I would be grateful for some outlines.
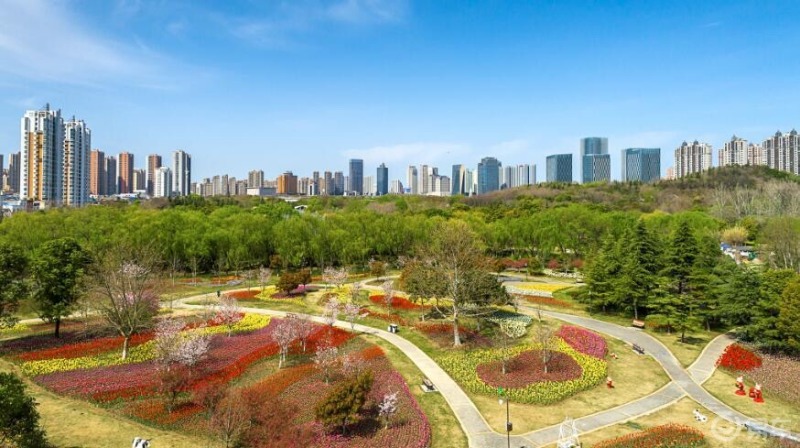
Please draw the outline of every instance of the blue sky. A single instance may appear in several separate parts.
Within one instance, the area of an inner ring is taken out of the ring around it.
[[[348,157],[364,157],[367,176],[383,161],[389,166],[391,179],[405,179],[406,165],[428,163],[447,173],[454,162],[474,166],[485,155],[497,156],[504,164],[536,163],[542,179],[546,154],[576,152],[581,136],[608,136],[614,178],[619,178],[619,150],[626,147],[662,147],[662,170],[672,164],[672,151],[684,140],[704,140],[719,148],[733,133],[758,142],[776,131],[799,126],[800,1],[637,1],[294,0],[288,1],[216,0],[4,0],[0,12],[0,153],[16,151],[19,144],[19,119],[24,110],[50,104],[87,121],[93,132],[93,146],[113,154],[127,150],[136,154],[136,165],[143,168],[145,155],[183,149],[193,155],[194,179],[224,173],[241,178],[251,169],[261,168],[269,178],[289,169],[302,176],[314,170],[346,170]]]

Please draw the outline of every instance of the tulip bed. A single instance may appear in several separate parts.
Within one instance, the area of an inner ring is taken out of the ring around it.
[[[728,346],[716,362],[716,366],[736,372],[743,371],[749,371],[762,365],[762,360],[760,356],[739,344],[735,343]]]
[[[519,403],[540,404],[546,405],[551,404],[602,383],[607,375],[607,365],[605,361],[596,358],[579,352],[571,347],[564,340],[559,340],[556,351],[564,354],[573,359],[580,368],[582,373],[578,378],[561,381],[541,381],[528,384],[524,387],[512,388],[507,389],[507,393],[511,400]],[[443,368],[464,388],[474,393],[489,395],[496,395],[496,387],[480,378],[478,373],[479,367],[484,364],[500,361],[505,354],[503,350],[493,349],[483,349],[466,352],[458,352],[450,353],[438,358],[439,365]],[[509,355],[513,357],[525,352],[540,350],[538,346],[525,344],[513,347],[508,350]]]
[[[495,361],[478,365],[477,372],[480,379],[491,387],[516,388],[522,388],[534,383],[547,381],[558,382],[579,379],[582,374],[582,369],[574,359],[564,353],[556,352],[552,354],[552,358],[548,362],[548,372],[544,374],[544,366],[541,351],[537,350],[530,350],[522,353],[507,361],[506,374],[502,374],[502,361]]]
[[[707,446],[703,433],[689,426],[674,424],[666,424],[623,436],[603,441],[593,446],[593,448],[688,448],[703,447]]]
[[[528,302],[539,305],[550,306],[554,307],[567,308],[572,308],[573,306],[571,303],[558,299],[551,297],[534,296],[532,295],[514,294],[517,296],[521,297]]]
[[[0,337],[7,336],[16,335],[24,332],[30,329],[27,325],[18,323],[13,326],[5,328],[0,327]]]
[[[417,310],[425,308],[429,308],[429,306],[424,306],[413,303],[409,299],[402,297],[397,296],[393,296],[391,300],[391,308],[397,309],[408,310]],[[384,295],[373,295],[369,297],[370,301],[376,304],[384,306],[385,304]]]
[[[448,322],[418,322],[413,327],[425,334],[440,347],[452,347],[453,343],[453,324]],[[474,331],[459,325],[459,334],[462,342],[470,347],[491,347],[493,344],[490,339]]]
[[[601,359],[605,357],[607,350],[607,344],[604,338],[597,334],[589,330],[579,327],[567,325],[563,325],[556,334],[568,344],[579,352]]]
[[[552,294],[557,291],[569,288],[571,285],[545,283],[528,283],[520,282],[518,283],[507,283],[505,287],[508,293],[513,294],[548,297],[552,297]]]

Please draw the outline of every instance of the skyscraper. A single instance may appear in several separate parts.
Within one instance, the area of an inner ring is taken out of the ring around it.
[[[720,167],[732,165],[746,165],[747,148],[748,144],[747,140],[740,138],[735,135],[733,135],[730,141],[726,142],[722,148],[718,152],[718,166]]]
[[[292,173],[291,171],[287,171],[280,175],[277,180],[277,194],[292,195],[297,195],[297,176]]]
[[[119,154],[117,174],[118,179],[117,186],[118,184],[117,193],[122,194],[126,194],[133,193],[134,189],[133,182],[134,160],[134,155],[127,152],[123,152]]]
[[[133,192],[146,192],[146,169],[135,169],[133,172],[132,184]]]
[[[485,194],[494,191],[499,190],[500,186],[499,171],[502,165],[495,157],[484,157],[480,162],[477,169],[478,183],[478,187],[477,194]]]
[[[150,154],[147,159],[147,193],[149,196],[153,196],[154,183],[156,170],[162,166],[162,159],[160,155],[156,154]]]
[[[115,195],[120,193],[119,187],[122,182],[118,176],[118,160],[113,156],[106,156],[105,161],[106,181],[106,195]]]
[[[581,139],[580,144],[581,170],[582,182],[586,183],[600,181],[610,181],[610,156],[608,153],[608,139],[599,137],[589,137]]]
[[[376,191],[376,195],[380,196],[388,194],[389,190],[388,169],[383,162],[377,169],[377,174],[376,176],[377,180]]]
[[[628,181],[637,181],[646,183],[659,180],[661,168],[660,161],[660,148],[629,148],[621,150],[621,179],[623,182]]]
[[[172,194],[180,196],[185,196],[190,194],[191,176],[191,155],[182,150],[175,150],[172,156],[173,160],[172,167]]]
[[[253,188],[259,188],[263,186],[264,174],[263,170],[251,170],[248,174],[248,187]]]
[[[411,194],[418,194],[419,190],[418,177],[418,171],[416,166],[412,165],[408,167],[407,174],[407,182],[406,184]]]
[[[21,120],[21,144],[20,199],[25,200],[31,200],[57,204],[61,202],[63,195],[62,181],[63,166],[64,125],[60,110],[51,110],[48,104],[43,110],[28,110]]]
[[[451,187],[451,195],[462,195],[466,194],[465,181],[465,169],[464,165],[460,164],[455,164],[452,166]]]
[[[797,131],[793,129],[790,133],[784,134],[779,131],[772,137],[765,140],[762,145],[766,158],[766,163],[770,168],[795,174],[800,174],[800,138]]]
[[[320,194],[327,195],[335,195],[335,188],[334,177],[330,171],[325,171],[323,174],[322,186]]]
[[[89,165],[90,169],[89,192],[93,195],[103,196],[107,194],[107,180],[105,154],[100,150],[96,149],[91,151]]]
[[[19,194],[20,192],[21,161],[21,152],[10,154],[8,168],[8,183],[10,188],[12,192]]]
[[[344,174],[340,171],[336,171],[334,174],[334,190],[333,195],[343,195],[345,191],[345,187],[346,183]]]
[[[418,175],[418,194],[425,195],[429,193],[431,189],[430,180],[430,171],[428,165],[421,165]]]
[[[74,117],[64,123],[63,165],[62,178],[62,200],[63,204],[73,206],[81,206],[87,204],[89,197],[89,161],[91,149],[91,131],[83,120],[76,120]]]
[[[546,181],[549,182],[572,183],[573,179],[573,167],[572,154],[557,154],[555,155],[551,155],[546,158]]]
[[[349,164],[350,191],[355,194],[359,195],[363,194],[363,159],[350,159]]]
[[[675,163],[675,174],[676,178],[680,178],[690,174],[702,172],[708,170],[712,165],[712,149],[711,145],[705,143],[701,143],[696,140],[691,144],[684,141],[680,147],[676,148],[674,155]]]
[[[156,171],[154,180],[153,193],[153,197],[169,197],[173,194],[172,187],[174,183],[172,177],[172,171],[167,167],[159,167]]]

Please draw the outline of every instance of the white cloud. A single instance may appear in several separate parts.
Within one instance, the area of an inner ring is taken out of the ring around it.
[[[327,10],[327,16],[331,19],[344,22],[357,23],[374,23],[395,22],[403,19],[406,16],[408,4],[404,1],[396,0],[344,0],[330,6]]]
[[[116,83],[165,89],[179,86],[183,83],[166,73],[166,69],[180,70],[171,61],[140,44],[126,44],[91,31],[93,27],[71,9],[68,3],[39,0],[9,0],[0,9],[0,59],[0,74],[5,73],[21,79],[81,85],[103,86],[112,83]],[[119,3],[129,9],[139,9],[138,1]]]
[[[417,165],[421,164],[436,165],[440,163],[449,163],[454,160],[459,160],[470,155],[470,149],[466,146],[458,143],[436,142],[418,142],[374,147],[364,149],[353,149],[342,152],[345,157],[363,159],[368,166],[384,163],[397,167],[412,164]]]

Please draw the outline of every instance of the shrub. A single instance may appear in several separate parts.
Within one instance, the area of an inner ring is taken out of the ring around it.
[[[39,425],[39,414],[37,410],[35,401],[26,393],[24,383],[12,373],[0,373],[0,443],[4,446],[6,441],[12,446],[42,448],[50,446],[47,441],[44,431]]]
[[[586,329],[574,326],[564,325],[557,331],[557,336],[561,338],[574,349],[580,352],[594,357],[599,359],[603,359],[607,350],[607,345],[605,339],[599,335]]]
[[[341,425],[343,434],[345,433],[347,424],[352,421],[362,412],[373,383],[373,372],[367,371],[352,380],[347,381],[334,388],[315,408],[315,413],[316,419],[325,425]]]
[[[728,346],[716,362],[716,365],[723,368],[734,371],[748,371],[761,366],[762,364],[762,359],[756,354],[739,344],[734,343]]]
[[[685,448],[703,447],[707,446],[703,433],[689,426],[674,424],[666,424],[623,436],[607,440],[594,445],[594,448]]]

